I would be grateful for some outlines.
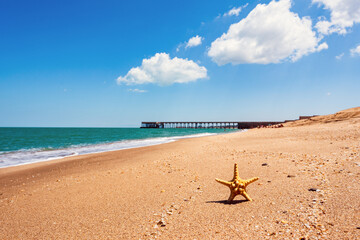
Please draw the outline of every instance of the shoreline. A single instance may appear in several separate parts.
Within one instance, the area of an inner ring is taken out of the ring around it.
[[[49,167],[59,165],[68,164],[68,162],[74,162],[79,161],[96,158],[101,158],[110,154],[122,154],[120,153],[128,151],[132,153],[138,151],[136,150],[141,150],[154,147],[161,146],[181,141],[185,141],[189,139],[195,139],[211,137],[222,135],[223,134],[216,134],[212,135],[195,137],[191,137],[181,136],[181,138],[167,142],[160,143],[152,145],[147,145],[143,146],[120,149],[110,150],[102,152],[97,152],[75,155],[71,156],[67,156],[55,159],[44,160],[36,162],[31,162],[13,166],[3,167],[0,168],[0,179],[6,174],[20,172],[34,169],[38,168]],[[223,133],[226,134],[232,134],[244,131],[237,131],[235,132]],[[179,135],[175,137],[180,137]]]
[[[313,238],[355,239],[360,237],[360,185],[360,167],[354,163],[360,161],[360,120],[348,121],[297,127],[254,129],[244,132],[197,138],[184,139],[174,142],[146,147],[70,157],[63,159],[20,166],[0,170],[0,220],[4,228],[0,231],[0,238],[10,239],[19,238],[63,238],[98,239],[102,238],[123,239],[154,239],[204,238],[219,239],[240,238],[244,239]],[[259,177],[258,181],[248,186],[247,192],[254,201],[249,202],[237,195],[233,204],[227,204],[226,200],[229,196],[229,190],[216,182],[215,178],[227,180],[232,178],[234,163],[238,163],[241,179]]]
[[[19,150],[3,153],[3,156],[9,154],[27,154],[31,155],[40,154],[53,154],[56,152],[68,151],[68,153],[61,153],[64,154],[69,154],[65,156],[54,156],[41,159],[36,159],[21,163],[16,163],[12,165],[4,166],[0,166],[0,169],[4,168],[20,166],[25,165],[62,159],[70,157],[79,156],[90,154],[102,153],[122,150],[152,146],[163,144],[189,138],[197,138],[201,137],[214,136],[223,134],[227,134],[237,132],[244,132],[244,130],[239,130],[225,133],[200,133],[194,134],[173,136],[163,137],[156,137],[139,139],[123,140],[112,142],[90,144],[82,145],[84,144],[75,145],[65,148],[60,148],[47,151],[39,149],[40,150],[33,149],[23,150]]]

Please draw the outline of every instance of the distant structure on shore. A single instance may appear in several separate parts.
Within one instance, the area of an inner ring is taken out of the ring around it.
[[[310,116],[299,116],[299,119],[293,120],[286,120],[283,122],[287,123],[285,122],[291,122],[299,120],[309,119],[313,117],[320,116],[318,115],[314,115]]]
[[[248,129],[260,127],[268,127],[274,125],[282,124],[288,122],[295,121],[297,120],[285,120],[287,121],[271,122],[273,121],[250,122],[225,121],[225,122],[220,121],[198,122],[146,122],[142,122],[140,128],[200,128],[223,129]],[[300,116],[298,120],[307,119],[318,115],[311,116]]]
[[[320,115],[313,115],[311,116],[301,116],[300,115],[299,120],[307,119],[318,116]]]

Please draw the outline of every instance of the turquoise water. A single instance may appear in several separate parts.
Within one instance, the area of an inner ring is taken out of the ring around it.
[[[224,129],[151,129],[129,128],[0,128],[0,167],[6,167],[42,161],[76,155],[83,154],[116,150],[153,145],[174,141],[181,138],[206,136],[224,133]],[[228,130],[225,132],[238,131],[236,130]]]

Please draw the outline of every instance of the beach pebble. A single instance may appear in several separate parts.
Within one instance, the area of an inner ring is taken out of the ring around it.
[[[175,209],[176,211],[179,207],[176,205],[171,205],[170,207]]]
[[[166,225],[166,224],[164,220],[161,220],[156,224],[161,227],[165,227]]]
[[[268,163],[263,163],[262,166],[268,166]]]

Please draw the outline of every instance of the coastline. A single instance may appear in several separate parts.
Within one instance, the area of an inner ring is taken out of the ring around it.
[[[25,170],[29,170],[38,168],[49,167],[66,164],[69,162],[87,161],[91,159],[107,158],[109,154],[110,155],[114,154],[119,155],[124,151],[130,151],[131,154],[136,153],[138,149],[146,148],[150,148],[150,152],[152,147],[173,143],[189,139],[198,138],[203,138],[217,136],[223,134],[211,134],[213,135],[199,136],[190,135],[180,136],[175,136],[176,140],[170,140],[166,142],[163,142],[150,145],[139,146],[121,149],[110,150],[101,152],[97,152],[68,156],[34,162],[25,163],[23,164],[5,167],[0,168],[0,178],[5,175],[11,173],[18,172],[22,172]],[[232,134],[244,131],[236,131],[238,132],[224,133],[225,134]],[[126,155],[129,153],[123,153]],[[143,140],[148,140],[146,139],[140,139]]]
[[[356,120],[277,129],[255,129],[244,132],[197,138],[184,139],[169,143],[146,147],[70,157],[53,161],[0,169],[0,217],[3,227],[0,233],[0,238],[112,238],[121,239],[132,238],[151,239],[156,237],[161,239],[198,238],[226,239],[232,238],[254,239],[311,237],[315,238],[355,239],[360,237],[360,189],[360,168],[356,164],[359,160],[360,145],[358,141],[360,134],[360,122]],[[236,196],[234,204],[226,204],[229,192],[227,188],[215,182],[214,178],[231,179],[235,162],[239,164],[240,178],[260,177],[258,181],[250,185],[247,190],[254,202],[244,202],[241,196]]]
[[[158,137],[154,137],[134,139],[126,139],[118,141],[110,142],[86,144],[71,145],[71,146],[64,148],[60,148],[48,150],[38,149],[22,149],[15,151],[3,153],[0,157],[1,161],[0,168],[12,167],[36,163],[40,162],[56,160],[74,156],[115,151],[136,148],[157,145],[176,141],[182,139],[217,135],[226,133],[203,132],[197,133],[193,132],[187,135],[179,135]],[[18,159],[22,159],[20,163]]]

